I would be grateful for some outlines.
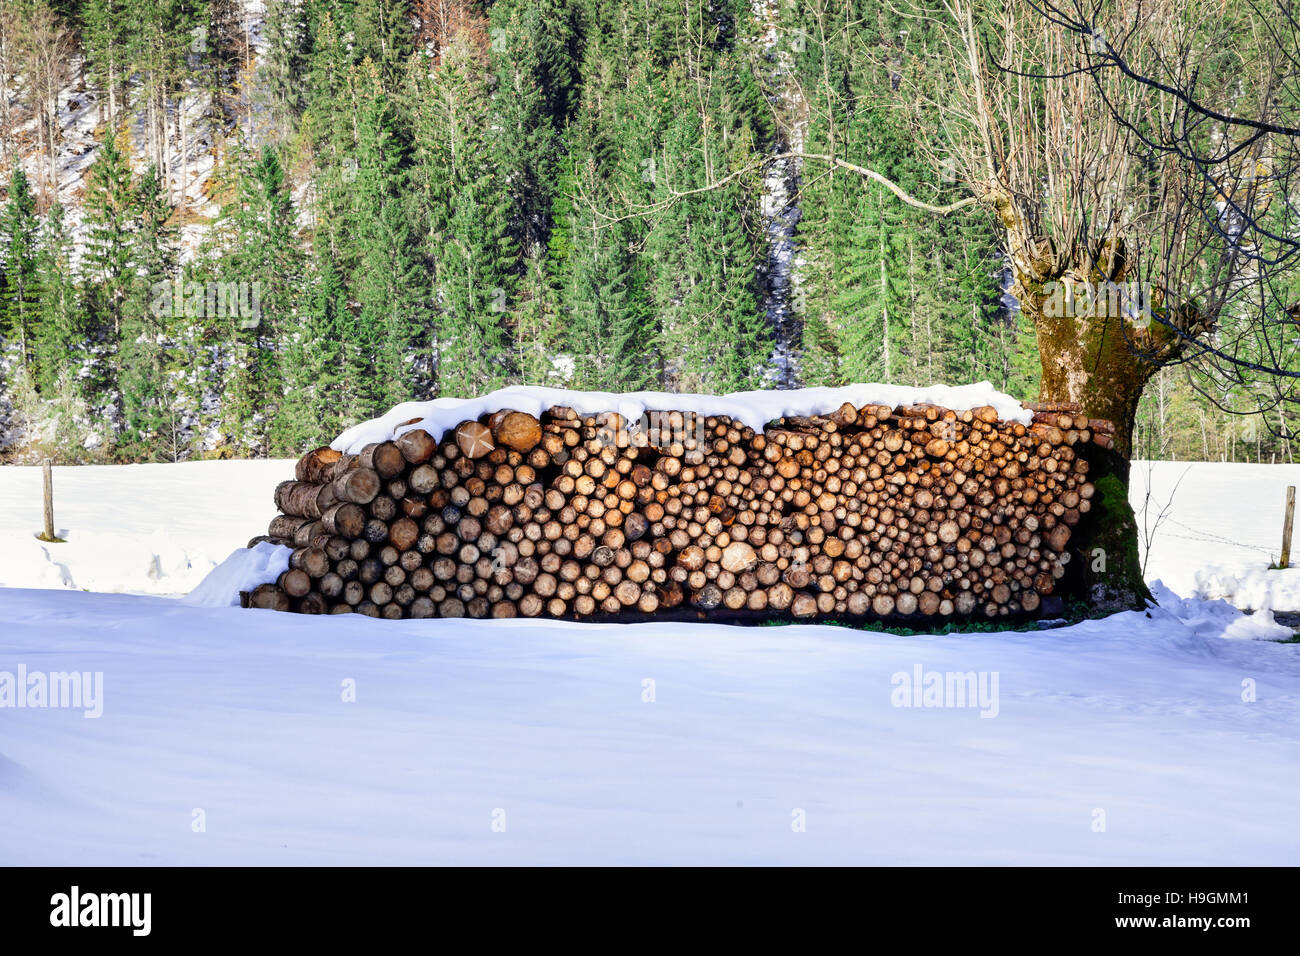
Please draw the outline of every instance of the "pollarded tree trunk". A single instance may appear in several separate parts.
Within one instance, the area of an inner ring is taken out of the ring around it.
[[[1143,389],[1158,367],[1156,363],[1140,355],[1124,334],[1123,319],[1117,317],[1051,318],[1040,316],[1035,321],[1042,369],[1040,399],[1045,402],[1078,402],[1090,416],[1109,420],[1115,424],[1115,450],[1126,458],[1132,457],[1134,427],[1138,405]]]
[[[1052,278],[1019,283],[1022,307],[1035,325],[1042,369],[1040,400],[1079,403],[1090,417],[1108,419],[1116,426],[1113,451],[1097,450],[1089,455],[1098,492],[1096,507],[1090,515],[1090,552],[1078,555],[1092,610],[1102,612],[1144,607],[1150,596],[1141,573],[1136,522],[1128,500],[1129,468],[1137,408],[1143,389],[1161,364],[1181,352],[1181,339],[1165,326],[1139,313],[1127,319],[1124,307],[1150,305],[1147,299],[1127,303],[1121,295],[1083,297],[1065,296],[1063,290],[1106,287],[1126,289],[1122,273],[1098,271],[1094,268],[1073,268],[1059,272]]]

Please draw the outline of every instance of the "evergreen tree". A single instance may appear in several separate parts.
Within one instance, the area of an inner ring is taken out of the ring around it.
[[[128,56],[128,43],[131,32],[132,17],[128,13],[131,0],[85,0],[81,31],[82,41],[87,60],[87,74],[92,85],[105,94],[99,101],[101,115],[111,127],[117,125],[126,106],[127,82],[131,72]]]
[[[126,157],[118,148],[114,130],[110,125],[89,175],[84,203],[86,235],[81,267],[84,275],[85,308],[88,315],[91,358],[88,392],[95,409],[104,411],[118,424],[121,417],[120,371],[118,348],[122,336],[124,316],[136,282],[133,254],[133,237],[138,220],[137,197]]]
[[[149,167],[137,187],[138,228],[133,237],[133,260],[138,274],[125,314],[120,349],[120,388],[122,396],[123,419],[119,445],[122,454],[135,460],[166,457],[164,450],[177,444],[174,438],[180,413],[176,406],[176,391],[169,360],[171,322],[174,296],[172,282],[176,264],[174,229],[167,224],[172,212],[156,169]]]
[[[502,173],[493,166],[488,143],[492,118],[487,67],[487,34],[469,26],[454,33],[435,64],[425,53],[417,55],[409,77],[413,148],[410,181],[424,214],[422,252],[427,265],[432,298],[428,346],[431,352],[432,392],[445,395],[471,395],[503,385],[512,375],[508,329],[515,312],[523,308],[517,295],[520,258],[511,225],[510,197]]]
[[[87,327],[82,317],[72,263],[73,241],[66,223],[63,205],[55,204],[47,213],[40,239],[36,278],[41,291],[35,348],[37,379],[42,394],[53,394],[65,372],[70,373],[70,383],[79,383]]]
[[[412,347],[423,338],[422,327],[427,309],[427,276],[418,252],[418,220],[410,197],[408,165],[410,151],[396,122],[394,110],[381,90],[374,89],[360,119],[357,178],[354,184],[357,274],[353,285],[359,305],[358,321],[373,364],[373,374],[368,377],[366,390],[356,397],[377,414],[399,402],[417,397],[417,389],[408,360]]]
[[[542,55],[552,47],[541,38],[544,30],[536,4],[497,4],[493,9],[493,67],[497,76],[497,93],[490,99],[493,110],[486,132],[486,149],[496,174],[507,184],[511,242],[520,254],[539,259],[545,249],[547,220],[555,178],[555,160],[558,141],[552,111],[560,106],[548,102]],[[516,264],[515,273],[523,271],[523,264]],[[563,99],[563,92],[555,91],[556,98]]]
[[[35,211],[35,196],[31,193],[24,169],[20,165],[15,167],[10,181],[8,198],[0,215],[0,241],[2,248],[4,269],[0,286],[0,334],[18,339],[22,360],[26,364],[30,359],[31,345],[38,315],[37,242],[39,223]]]
[[[220,428],[233,449],[242,454],[267,452],[283,391],[278,348],[295,325],[302,283],[302,256],[296,235],[294,210],[283,168],[274,150],[266,146],[254,161],[239,148],[232,168],[236,178],[236,195],[223,209],[215,247],[208,252],[208,291],[204,311],[206,324],[222,344],[228,356]]]
[[[355,353],[355,333],[351,328],[351,315],[331,255],[317,255],[309,277],[310,298],[303,307],[301,320],[287,334],[284,340],[284,397],[273,429],[272,446],[276,451],[292,454],[328,441],[355,421],[356,396],[368,374]]]
[[[619,229],[603,229],[589,216],[575,223],[571,231],[572,252],[568,259],[567,282],[563,290],[566,313],[565,344],[573,365],[573,383],[576,387],[618,392],[648,388],[658,383],[657,345],[643,294],[643,267],[629,254]]]
[[[756,199],[739,180],[722,188],[675,202],[657,219],[645,245],[653,262],[650,289],[655,314],[662,326],[661,335],[670,385],[684,391],[726,391],[757,387],[763,382],[772,349],[771,332],[756,289],[759,233],[753,214]],[[699,113],[698,89],[689,76],[673,72],[675,81],[670,89],[674,114],[664,134],[655,181],[658,196],[668,189],[670,177],[679,192],[715,178],[714,170],[725,167],[731,150],[746,159],[751,147],[746,138],[719,138],[710,118]],[[741,128],[745,120],[719,108],[727,126]]]
[[[266,50],[259,63],[256,75],[257,89],[269,112],[271,133],[276,140],[282,142],[288,139],[304,105],[304,93],[301,77],[305,67],[307,32],[305,13],[301,0],[267,0],[264,21]]]

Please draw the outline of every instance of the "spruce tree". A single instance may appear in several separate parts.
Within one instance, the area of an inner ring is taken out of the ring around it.
[[[284,356],[283,369],[284,395],[271,433],[272,451],[277,454],[301,454],[302,450],[328,441],[358,418],[356,395],[369,372],[358,359],[350,311],[330,255],[316,255],[308,276],[309,296],[301,308],[301,319],[282,335]]]
[[[274,150],[266,146],[254,160],[239,150],[233,166],[236,177],[236,195],[223,208],[218,225],[218,243],[209,253],[209,281],[218,294],[208,294],[205,322],[225,345],[228,357],[220,428],[233,448],[241,453],[266,454],[283,389],[278,349],[296,324],[303,275],[301,251],[296,237],[294,208],[282,166]]]
[[[410,181],[424,214],[421,248],[429,273],[431,303],[428,343],[433,380],[428,387],[434,394],[467,396],[501,386],[513,376],[509,331],[514,316],[522,307],[518,294],[521,261],[512,222],[509,191],[504,171],[494,164],[489,135],[493,120],[486,35],[467,29],[453,36],[434,65],[424,53],[418,54],[409,79],[413,149]]]
[[[305,69],[307,30],[305,14],[301,0],[267,0],[264,19],[265,52],[260,59],[256,74],[256,88],[270,115],[270,133],[280,143],[289,138],[304,106],[302,75]]]
[[[122,398],[123,421],[118,443],[122,455],[134,460],[175,457],[179,411],[176,406],[176,389],[169,355],[173,305],[172,282],[176,264],[175,234],[168,222],[172,212],[156,169],[150,166],[137,186],[138,228],[133,237],[133,260],[138,275],[125,311],[121,337],[119,386]]]
[[[354,185],[357,271],[353,286],[359,305],[358,319],[372,356],[373,372],[364,398],[376,412],[418,396],[409,361],[411,346],[420,341],[427,300],[427,277],[419,254],[417,232],[419,224],[408,183],[409,150],[387,97],[376,87],[369,98],[360,120],[357,179]]]
[[[4,268],[0,290],[0,334],[17,340],[21,351],[21,361],[28,363],[39,310],[39,284],[37,280],[37,240],[39,224],[35,211],[35,198],[30,190],[27,177],[21,165],[17,165],[10,179],[8,198],[0,215],[0,239]]]
[[[34,351],[38,385],[43,395],[52,395],[56,390],[61,376],[66,372],[70,373],[70,382],[79,384],[87,327],[82,315],[72,261],[74,247],[62,204],[54,204],[46,215],[40,238],[36,277],[40,291],[39,314]]]
[[[565,311],[565,349],[573,364],[573,383],[576,387],[619,392],[647,388],[658,383],[657,345],[642,289],[642,269],[628,251],[618,228],[602,229],[592,216],[577,221],[571,231],[572,252],[568,259],[567,280],[562,292]]]
[[[128,45],[133,19],[128,13],[130,0],[86,0],[83,10],[81,29],[82,44],[86,57],[86,69],[90,83],[104,94],[99,101],[101,115],[111,127],[120,123],[128,93],[127,81],[131,73],[128,50]]]
[[[118,148],[114,130],[110,125],[89,174],[83,208],[87,229],[81,266],[85,281],[84,288],[91,356],[87,397],[93,408],[108,413],[116,427],[122,418],[118,345],[122,336],[124,316],[136,282],[133,254],[133,238],[138,219],[137,198],[126,157]]]

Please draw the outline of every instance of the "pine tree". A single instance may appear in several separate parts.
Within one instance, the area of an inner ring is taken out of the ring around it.
[[[430,271],[431,315],[429,334],[433,394],[471,395],[503,385],[513,375],[508,329],[513,315],[522,307],[517,295],[520,257],[512,230],[509,194],[501,172],[492,163],[487,139],[492,120],[487,69],[487,33],[468,25],[453,34],[434,65],[423,52],[416,57],[409,80],[413,142],[411,184],[425,215],[422,251]]]
[[[565,324],[565,346],[573,364],[573,383],[576,387],[618,392],[641,389],[657,384],[659,364],[655,359],[657,348],[642,289],[642,269],[629,253],[618,229],[601,229],[595,218],[588,216],[575,222],[571,230],[572,253],[569,258],[563,301],[567,316]]]
[[[350,329],[350,314],[339,278],[330,255],[317,255],[309,278],[310,297],[302,308],[301,320],[283,337],[284,361],[283,366],[284,398],[274,424],[271,441],[273,453],[294,454],[327,441],[355,420],[356,396],[369,371],[351,353],[355,336]]]
[[[125,313],[119,351],[121,369],[119,383],[122,397],[123,419],[119,443],[120,452],[132,460],[157,458],[170,444],[179,411],[176,406],[176,391],[169,360],[171,322],[173,307],[172,282],[176,264],[175,234],[168,222],[172,212],[156,169],[149,167],[136,189],[140,223],[133,237],[133,259],[138,277]]]
[[[190,74],[189,55],[195,45],[196,31],[205,31],[208,21],[208,3],[189,0],[126,0],[125,14],[131,25],[127,37],[126,49],[138,88],[136,110],[143,132],[140,145],[149,163],[155,167],[166,191],[170,192],[180,182],[182,170],[173,169],[171,117],[174,111],[178,125],[183,122],[184,112],[172,110],[172,103],[183,91]]]
[[[128,13],[129,0],[86,0],[83,13],[82,40],[87,59],[87,74],[93,86],[106,94],[100,101],[101,118],[107,121],[109,126],[116,126],[120,121],[126,102],[130,70],[127,52],[132,20]]]
[[[138,219],[137,198],[126,157],[119,151],[114,130],[110,125],[89,175],[83,207],[87,229],[82,264],[92,363],[89,368],[88,399],[94,409],[104,411],[118,424],[121,417],[120,371],[118,348],[123,329],[123,318],[136,281],[133,257],[133,238]]]
[[[288,139],[304,105],[304,94],[301,77],[305,67],[307,32],[305,14],[301,0],[267,0],[264,20],[265,52],[260,59],[256,75],[256,86],[269,111],[271,132],[276,141],[283,142]]]
[[[84,356],[84,341],[88,330],[82,316],[72,263],[73,241],[66,223],[64,208],[56,203],[47,213],[40,240],[36,277],[40,292],[40,303],[35,346],[35,360],[38,384],[43,395],[53,394],[57,389],[60,378],[65,371],[70,373],[72,384],[80,381],[80,366]]]
[[[357,271],[353,286],[359,305],[358,320],[372,356],[373,370],[366,392],[358,396],[378,413],[399,402],[419,397],[408,360],[412,347],[423,338],[421,325],[427,312],[427,276],[419,256],[416,210],[410,200],[408,165],[410,152],[387,97],[376,87],[369,98],[360,120],[357,179],[354,185]]]
[[[0,216],[0,231],[4,268],[0,290],[0,334],[18,339],[22,360],[25,364],[30,361],[31,345],[39,312],[39,284],[37,280],[37,239],[39,224],[35,211],[35,200],[22,167],[18,165],[11,176],[8,199]]]
[[[513,242],[506,228],[506,199],[496,180],[484,172],[456,190],[450,204],[450,214],[436,254],[435,293],[440,312],[435,327],[439,394],[467,396],[498,388],[510,377],[506,325],[516,284],[513,270],[516,259]]]
[[[493,113],[485,136],[488,159],[508,189],[509,230],[513,245],[520,254],[538,259],[543,253],[555,174],[555,160],[558,139],[546,94],[540,50],[543,27],[534,4],[501,4],[493,7],[493,65],[497,76],[498,94],[491,99]],[[520,263],[514,271],[523,271]]]
[[[222,208],[216,244],[207,254],[209,283],[217,292],[207,296],[206,321],[228,353],[228,362],[220,427],[231,447],[241,453],[266,454],[283,391],[278,349],[296,323],[303,274],[301,253],[295,231],[295,214],[283,168],[274,150],[266,146],[254,161],[238,148],[232,166],[236,177],[236,195]]]
[[[753,217],[754,198],[740,182],[676,202],[657,219],[645,245],[652,262],[650,283],[654,312],[662,326],[662,341],[670,385],[684,391],[729,391],[760,386],[764,380],[772,348],[771,332],[756,289],[759,236]],[[744,157],[750,148],[744,141],[710,139],[712,123],[698,112],[692,78],[678,74],[671,88],[674,115],[663,135],[660,170],[655,176],[657,194],[662,195],[673,177],[677,191],[703,184],[728,161],[727,150],[735,149]],[[730,126],[744,123],[725,110],[720,115]]]

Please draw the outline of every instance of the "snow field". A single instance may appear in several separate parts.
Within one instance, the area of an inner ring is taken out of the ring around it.
[[[0,864],[442,864],[465,863],[1294,864],[1300,857],[1300,829],[1290,825],[1300,781],[1300,655],[1298,646],[1204,636],[1161,608],[1052,631],[909,638],[829,627],[732,628],[710,625],[577,625],[543,621],[389,621],[189,607],[156,598],[41,591],[1,591],[0,670],[73,670],[103,673],[103,716],[87,720],[78,709],[0,709]],[[914,699],[900,690],[919,667],[924,675],[966,672],[997,687],[993,706],[898,706]]]
[[[1145,521],[1152,537],[1146,573],[1147,580],[1159,580],[1181,596],[1224,600],[1240,608],[1300,612],[1300,533],[1295,538],[1292,569],[1267,570],[1280,554],[1287,485],[1300,485],[1300,465],[1184,462],[1134,462],[1130,478],[1130,502],[1135,512],[1141,540]],[[1163,520],[1158,516],[1167,505],[1169,509]]]
[[[276,483],[293,474],[292,462],[266,460],[53,468],[55,531],[67,543],[47,544],[34,537],[43,527],[42,470],[38,467],[0,466],[0,587],[69,588],[111,592],[182,595],[197,587],[214,567],[264,529],[276,512],[271,496]]]
[[[56,525],[67,544],[41,544],[40,468],[0,468],[0,739],[0,864],[641,863],[1295,864],[1300,858],[1300,829],[1289,825],[1300,780],[1300,650],[1266,610],[1248,617],[1221,601],[1185,600],[1154,584],[1161,607],[1053,630],[908,637],[824,626],[584,625],[545,621],[376,621],[355,616],[313,617],[221,607],[254,578],[273,575],[284,551],[241,548],[274,514],[271,491],[293,466],[287,461],[55,469]],[[1292,469],[1193,465],[1152,548],[1150,575],[1194,587],[1207,561],[1244,579],[1262,579],[1286,483],[1300,476]],[[102,688],[97,719],[80,707],[17,706],[16,674],[77,674]],[[1186,466],[1159,462],[1152,471],[1156,499]],[[82,592],[80,588],[179,594],[204,581],[187,599]],[[1134,466],[1135,505],[1146,484]]]

